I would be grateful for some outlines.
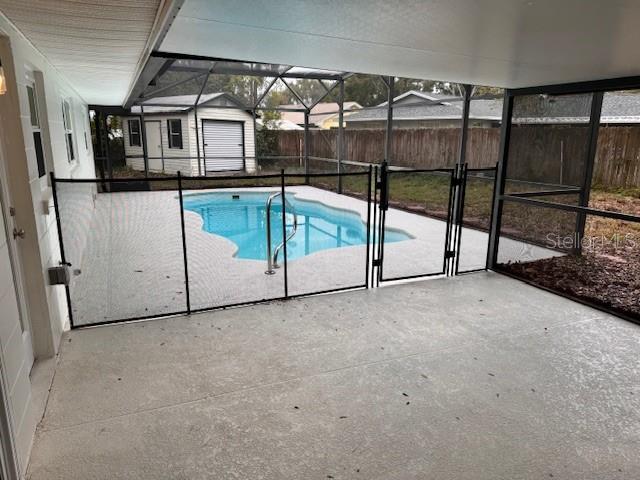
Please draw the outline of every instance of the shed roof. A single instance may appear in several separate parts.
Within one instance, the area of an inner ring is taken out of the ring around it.
[[[186,112],[192,110],[195,105],[199,95],[179,95],[159,97],[153,97],[141,103],[144,108],[144,113],[157,113]],[[235,106],[239,109],[246,110],[245,106],[231,95],[223,92],[216,92],[218,93],[202,94],[198,101],[198,107],[214,107],[218,106],[231,107]],[[133,113],[141,113],[140,105],[135,105],[130,108]]]

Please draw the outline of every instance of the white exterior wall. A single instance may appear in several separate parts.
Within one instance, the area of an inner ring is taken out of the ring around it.
[[[90,136],[85,146],[84,134],[90,135],[89,119],[86,104],[68,83],[14,27],[4,16],[0,13],[0,55],[7,77],[8,93],[0,97],[0,142],[3,148],[8,190],[5,194],[7,203],[16,208],[16,216],[10,219],[9,231],[15,226],[25,230],[25,237],[17,242],[24,280],[23,284],[36,359],[54,356],[59,345],[61,333],[69,325],[64,287],[49,286],[46,268],[59,264],[60,256],[52,192],[47,172],[54,170],[57,177],[94,177],[93,153]],[[17,451],[22,470],[26,468],[34,431],[39,415],[32,403],[28,364],[24,364],[24,352],[20,349],[2,350],[2,364],[23,365],[19,368],[3,369],[5,383],[10,386],[10,414],[16,439]],[[30,119],[30,113],[26,85],[33,79],[36,83],[42,132],[42,139],[47,175],[39,177]],[[72,116],[76,162],[68,163],[62,112],[62,99],[69,101]],[[11,270],[3,267],[0,273],[0,283],[7,284]],[[0,316],[0,338],[5,332],[3,322],[9,321],[3,310]]]
[[[161,134],[164,165],[164,172],[174,174],[180,171],[185,175],[190,175],[197,174],[197,163],[195,159],[189,159],[190,155],[190,138],[187,131],[187,113],[183,114],[169,114],[163,115],[145,114],[145,122],[154,121],[159,121]],[[130,146],[129,141],[129,131],[128,120],[136,117],[123,117],[123,126],[124,142],[126,161],[127,165],[136,170],[144,171],[143,147]],[[183,149],[169,148],[167,119],[180,119],[182,128]],[[191,163],[195,168],[195,173],[192,173],[193,169]]]
[[[185,175],[195,176],[199,174],[198,163],[198,139],[200,146],[200,158],[203,158],[202,119],[215,120],[240,121],[244,123],[244,148],[246,160],[246,170],[253,173],[256,169],[255,152],[255,140],[252,116],[244,110],[236,109],[208,107],[199,107],[198,112],[198,138],[196,138],[196,130],[195,113],[192,111],[187,114],[145,114],[145,121],[160,120],[161,128],[165,173],[175,173],[179,170]],[[129,137],[128,120],[135,117],[123,117],[123,129],[126,160],[127,165],[136,170],[144,171],[143,147],[129,146]],[[168,149],[167,119],[181,118],[182,122],[183,142],[183,149]]]

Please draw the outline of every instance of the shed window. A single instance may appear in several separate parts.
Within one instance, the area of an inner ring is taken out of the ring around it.
[[[39,116],[36,93],[34,85],[27,85],[27,91],[29,104],[32,132],[36,157],[39,178],[46,174],[46,170],[44,154],[42,142],[42,135]]]
[[[73,134],[73,130],[70,105],[68,101],[64,100],[62,105],[63,115],[63,121],[65,133],[65,137],[67,149],[69,164],[75,160],[75,156]]]
[[[173,148],[182,149],[183,147],[182,135],[181,120],[179,119],[173,119],[167,120],[168,132],[168,142],[169,148]]]
[[[134,146],[141,147],[141,127],[139,119],[133,119],[128,121],[129,133],[129,142],[130,146]]]

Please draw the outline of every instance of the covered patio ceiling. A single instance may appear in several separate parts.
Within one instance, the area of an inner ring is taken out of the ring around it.
[[[296,0],[265,1],[261,0],[146,0],[142,2],[118,2],[108,5],[92,0],[77,0],[73,2],[0,0],[0,11],[67,77],[74,88],[91,104],[121,105],[132,98],[132,91],[153,51],[205,57],[255,61],[264,64],[297,65],[325,71],[367,73],[513,88],[640,75],[640,51],[636,47],[640,42],[640,3],[632,1],[585,2],[580,0],[460,0],[452,3],[435,0],[389,2],[385,0],[328,1]]]
[[[269,2],[258,0],[185,0],[160,46],[161,51],[211,57],[296,65],[332,70],[418,78],[512,88],[640,75],[640,52],[636,47],[640,41],[640,3],[632,1],[585,2],[580,0],[461,0],[457,1],[425,0],[418,2],[375,0],[338,1],[284,0]]]

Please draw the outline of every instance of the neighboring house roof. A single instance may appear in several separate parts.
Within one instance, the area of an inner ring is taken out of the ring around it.
[[[278,119],[280,120],[272,120],[271,125],[274,130],[304,130],[304,128],[299,126],[299,125],[288,120]],[[256,122],[261,128],[263,124],[262,119],[257,119]]]
[[[323,102],[316,105],[311,111],[309,117],[309,121],[310,125],[320,126],[327,120],[338,115],[339,105],[335,102]],[[281,111],[281,118],[290,121],[299,125],[304,125],[304,112],[290,111],[291,112]],[[362,108],[357,102],[349,101],[344,103],[344,110],[347,111]],[[289,104],[287,105],[282,105],[279,107],[284,109],[289,108],[304,108],[299,105]]]
[[[414,121],[427,120],[435,121],[457,119],[461,118],[463,105],[459,97],[452,97],[452,101],[443,96],[439,101],[427,97],[420,92],[408,92],[395,98],[393,116],[394,120]],[[537,106],[529,102],[526,106],[526,114],[518,116],[518,105],[514,106],[514,123],[581,123],[588,122],[590,109],[590,97],[556,96],[550,102],[548,97],[540,97],[544,100],[538,115],[535,111]],[[600,123],[640,123],[640,94],[608,93],[604,97]],[[501,121],[503,100],[497,99],[473,99],[470,105],[470,120]],[[387,114],[386,101],[376,107],[351,113],[346,122],[367,122],[386,121]],[[413,99],[410,103],[407,98]],[[422,101],[418,103],[420,96]]]
[[[192,95],[180,95],[156,97],[151,98],[142,103],[145,113],[164,113],[187,112],[193,109],[199,95]],[[198,102],[198,107],[214,107],[218,106],[231,107],[236,107],[242,110],[246,110],[245,106],[231,95],[223,92],[216,92],[218,93],[202,94]],[[132,113],[141,113],[140,106],[135,105],[131,109]]]
[[[460,97],[445,94],[429,92],[423,92],[415,90],[410,90],[394,98],[394,105],[409,105],[413,103],[422,103],[426,101],[435,102],[443,104],[456,100],[460,100]],[[386,101],[377,106],[386,106],[387,102]]]

